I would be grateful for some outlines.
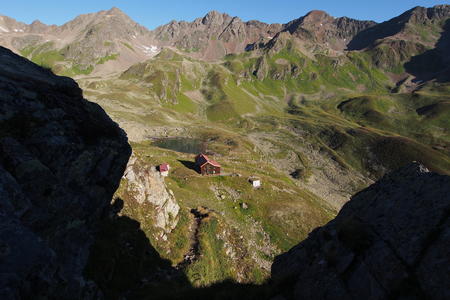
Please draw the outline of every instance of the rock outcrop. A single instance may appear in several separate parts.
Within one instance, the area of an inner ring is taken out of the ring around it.
[[[399,170],[386,175],[378,182],[352,197],[351,201],[346,204],[335,219],[324,226],[313,231],[307,239],[284,254],[277,257],[272,267],[272,276],[285,298],[304,299],[448,299],[450,295],[448,284],[450,269],[449,247],[450,243],[450,177],[429,172],[425,167],[416,162]]]
[[[82,92],[72,79],[58,76],[0,47],[0,260],[0,299],[87,299],[99,297],[95,284],[84,280],[83,273],[93,239],[96,222],[109,206],[113,194],[117,188],[131,152],[126,135],[106,114],[99,106],[83,99]]]
[[[180,208],[176,201],[173,193],[165,186],[164,178],[154,167],[139,161],[137,157],[132,156],[126,169],[124,176],[126,180],[125,189],[126,189],[127,197],[141,205],[145,202],[147,202],[154,206],[152,219],[154,220],[154,226],[162,231],[161,237],[164,239],[168,238],[164,235],[170,233],[176,226],[178,222],[178,215]]]

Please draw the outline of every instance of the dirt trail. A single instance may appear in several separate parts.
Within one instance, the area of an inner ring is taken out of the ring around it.
[[[194,222],[192,226],[191,246],[188,252],[184,256],[183,261],[176,265],[175,269],[184,269],[189,265],[197,261],[200,255],[200,251],[199,230],[203,220],[209,216],[210,212],[206,208],[203,207],[195,209],[191,209],[190,213],[194,216]]]

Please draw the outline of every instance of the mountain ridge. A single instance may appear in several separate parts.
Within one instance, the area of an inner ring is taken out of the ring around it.
[[[136,63],[144,61],[154,56],[164,47],[169,47],[195,58],[210,61],[220,61],[225,55],[243,53],[253,49],[260,49],[274,43],[273,39],[286,32],[294,39],[298,40],[314,53],[328,49],[330,55],[342,55],[345,51],[371,49],[377,46],[374,41],[387,37],[386,44],[393,43],[396,35],[404,31],[405,24],[410,23],[417,24],[425,22],[434,28],[435,32],[428,38],[421,38],[423,29],[412,26],[408,32],[401,35],[398,39],[405,40],[405,35],[412,38],[409,53],[420,53],[437,41],[437,20],[449,17],[449,5],[438,5],[431,8],[416,7],[392,19],[379,24],[372,21],[362,21],[345,17],[335,18],[323,11],[312,11],[301,17],[284,24],[269,24],[255,20],[245,21],[217,11],[211,11],[191,22],[174,20],[153,30],[149,30],[135,22],[117,7],[97,12],[80,15],[60,26],[44,24],[38,21],[28,25],[5,16],[0,21],[0,43],[27,57],[47,55],[51,52],[48,64],[52,67],[56,64],[55,70],[60,73],[64,72],[68,75],[87,75],[96,70],[103,74],[119,69],[123,70]],[[380,66],[389,68],[393,66],[381,62]],[[397,59],[397,65],[404,61]],[[393,48],[400,47],[394,43]],[[376,55],[386,55],[380,52]]]

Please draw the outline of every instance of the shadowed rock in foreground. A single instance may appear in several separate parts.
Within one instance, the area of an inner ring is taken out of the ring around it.
[[[99,106],[84,100],[81,91],[72,79],[58,76],[0,47],[0,242],[0,299],[86,299],[99,297],[95,284],[85,281],[82,275],[87,260],[96,222],[109,206],[113,193],[117,188],[131,152],[125,134],[105,113]]]
[[[351,201],[346,204],[335,219],[324,226],[313,231],[306,240],[293,248],[288,252],[277,257],[272,267],[272,278],[286,299],[430,299],[450,299],[450,291],[448,287],[450,269],[450,177],[432,173],[418,163],[414,163],[397,171],[390,173],[373,185],[352,197]]]

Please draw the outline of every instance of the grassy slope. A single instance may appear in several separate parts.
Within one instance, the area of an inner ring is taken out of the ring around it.
[[[94,69],[96,65],[104,64],[108,61],[117,59],[118,55],[114,53],[100,58],[96,63],[88,65],[82,65],[73,60],[67,59],[64,55],[64,51],[56,49],[53,42],[47,42],[40,45],[24,47],[21,51],[21,55],[28,58],[35,63],[41,66],[49,69],[58,74],[65,76],[89,75]]]
[[[98,102],[119,122],[134,122],[143,126],[185,127],[185,135],[210,141],[207,149],[215,152],[225,171],[239,173],[243,177],[200,177],[179,160],[192,161],[194,156],[157,148],[146,142],[132,144],[135,153],[148,163],[157,164],[167,162],[172,166],[171,173],[166,182],[182,208],[181,221],[166,243],[153,239],[151,222],[145,218],[146,211],[152,208],[125,201],[124,214],[141,222],[141,227],[161,255],[175,264],[179,263],[189,248],[189,225],[191,221],[190,208],[206,207],[215,213],[200,229],[200,246],[202,257],[184,271],[193,285],[206,285],[228,279],[262,283],[268,274],[246,255],[241,258],[232,258],[223,253],[224,243],[229,243],[238,254],[254,250],[248,245],[242,248],[242,239],[254,241],[260,247],[271,245],[277,249],[268,255],[258,250],[257,256],[269,261],[279,252],[285,251],[306,237],[309,231],[331,219],[335,212],[321,199],[302,187],[313,175],[324,171],[316,168],[315,160],[328,158],[348,172],[360,174],[373,179],[380,176],[386,171],[412,160],[419,160],[432,169],[450,175],[448,105],[450,90],[446,85],[429,85],[414,94],[391,94],[392,85],[382,71],[375,68],[365,52],[352,52],[336,61],[323,56],[317,56],[312,60],[292,50],[285,49],[274,55],[266,58],[266,76],[259,81],[253,74],[258,65],[258,60],[247,55],[228,56],[223,64],[210,64],[183,57],[170,51],[164,52],[155,59],[132,67],[121,76],[121,80],[107,81],[82,81],[89,98]],[[263,179],[263,189],[253,190],[245,179],[255,174]],[[301,170],[300,182],[288,176],[288,170],[278,164],[287,161],[289,168]],[[270,149],[264,150],[250,137],[255,134],[264,135]],[[342,186],[343,190],[352,192],[363,187],[363,183],[354,181],[354,186]],[[226,199],[219,199],[212,189],[217,189]],[[239,199],[233,200],[233,191],[239,194]],[[241,202],[248,204],[248,209],[242,209]],[[253,224],[261,224],[256,230],[252,230]],[[263,239],[265,233],[270,240]]]

